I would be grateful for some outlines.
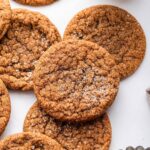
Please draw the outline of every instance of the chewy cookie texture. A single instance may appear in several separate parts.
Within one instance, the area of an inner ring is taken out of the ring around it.
[[[57,0],[16,0],[14,1],[18,2],[22,4],[29,5],[37,6],[50,4],[56,1]]]
[[[37,102],[32,106],[27,115],[24,124],[24,132],[6,138],[0,142],[0,150],[91,150],[108,150],[111,142],[112,129],[106,110],[111,106],[114,101],[118,91],[120,79],[127,77],[133,73],[138,68],[144,57],[146,45],[146,41],[144,33],[140,25],[134,17],[126,11],[117,7],[108,5],[99,5],[84,10],[78,13],[71,21],[67,27],[64,34],[64,41],[61,41],[61,37],[58,31],[48,18],[39,13],[21,9],[15,9],[11,11],[8,0],[0,0],[0,77],[3,81],[0,80],[0,134],[3,132],[9,120],[11,108],[9,95],[5,85],[11,89],[30,90],[34,89],[35,94],[37,98]],[[18,2],[29,5],[45,5],[51,3],[56,0],[15,0]]]
[[[59,143],[58,143],[54,140],[49,137],[46,136],[38,133],[34,134],[36,133],[21,133],[19,134],[13,135],[6,138],[0,142],[0,150],[63,150],[63,149]]]
[[[9,0],[0,0],[0,40],[2,38],[7,31],[8,28],[10,23],[11,17],[11,10],[9,2]]]
[[[38,60],[43,53],[53,44],[60,41],[62,39],[61,38],[55,26],[50,22],[48,18],[39,13],[21,9],[14,9],[12,12],[12,18],[10,26],[7,32],[3,38],[0,42],[0,77],[8,87],[12,89],[31,90],[33,86],[32,79],[32,71],[33,71]]]
[[[37,97],[39,103],[44,110],[49,114],[55,118],[66,121],[74,121],[78,122],[81,121],[85,121],[93,119],[103,114],[106,110],[113,102],[117,93],[119,85],[120,80],[119,75],[116,70],[116,65],[110,54],[106,50],[94,43],[86,41],[68,40],[69,41],[64,41],[52,46],[50,49],[45,52],[39,60],[36,66],[33,77],[34,86],[34,90]]]
[[[10,99],[9,94],[3,82],[0,80],[0,135],[1,135],[5,128],[8,122],[9,121],[11,108],[10,103]]]
[[[31,108],[28,113],[25,120],[24,125],[24,131],[27,132],[33,132],[38,133],[38,132],[46,135],[54,139],[60,143],[65,150],[108,150],[109,148],[110,143],[111,139],[111,125],[108,117],[106,113],[101,117],[97,118],[96,120],[84,123],[75,123],[61,122],[57,120],[54,119],[46,113],[43,109],[39,107],[37,103],[35,103]]]
[[[118,71],[120,74],[121,78],[125,78],[134,73],[141,63],[144,57],[146,46],[146,41],[145,36],[143,30],[137,20],[130,14],[126,11],[120,8],[114,6],[106,5],[99,5],[97,6],[91,7],[84,10],[78,13],[71,21],[68,25],[65,32],[64,37],[65,41],[67,39],[82,39],[91,41],[96,43],[105,48],[114,58],[118,66]]]

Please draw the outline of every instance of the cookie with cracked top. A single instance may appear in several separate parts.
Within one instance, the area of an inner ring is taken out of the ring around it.
[[[47,136],[43,135],[39,133],[35,133],[26,132],[22,133],[21,133],[10,136],[1,141],[0,142],[0,150],[63,150],[63,149],[60,144],[51,138]]]
[[[12,12],[12,20],[9,29],[3,38],[0,42],[0,77],[8,87],[12,89],[31,90],[33,87],[32,77],[32,73],[38,60],[43,53],[52,45],[60,41],[61,39],[60,35],[58,31],[48,18],[41,14],[37,12],[33,12],[28,10],[20,9],[14,9]]]
[[[5,86],[3,82],[2,81],[1,79],[0,82],[0,136],[5,129],[10,117],[11,108],[10,99],[8,91]]]
[[[65,150],[108,150],[110,145],[112,132],[111,129],[111,125],[108,117],[106,113],[101,117],[97,118],[96,120],[84,123],[73,123],[73,124],[66,122],[61,122],[52,118],[51,116],[46,113],[43,109],[39,107],[38,103],[35,103],[30,109],[26,117],[24,124],[24,131],[26,132],[30,132],[41,133],[46,135],[54,139],[60,143]]]
[[[0,0],[0,38],[1,40],[3,36],[4,36],[7,31],[8,30],[11,19],[11,10],[9,0]]]
[[[105,48],[114,58],[118,66],[118,72],[119,72],[122,79],[127,77],[135,72],[141,63],[143,59],[145,54],[146,44],[146,39],[142,28],[138,22],[131,14],[124,10],[120,8],[114,6],[108,5],[96,5],[98,6],[91,7],[84,10],[78,13],[70,22],[65,30],[64,39],[82,39],[91,41],[96,43]]]
[[[35,6],[46,5],[50,4],[56,1],[57,0],[14,0],[17,2],[22,4]]]
[[[102,115],[106,110],[113,102],[116,96],[118,90],[120,78],[118,73],[116,70],[116,65],[114,60],[110,54],[103,48],[94,43],[86,41],[69,40],[67,41],[63,41],[59,43],[54,45],[42,55],[37,64],[33,75],[34,91],[37,97],[39,103],[44,110],[49,114],[55,118],[59,120],[70,121],[85,121],[93,119]]]

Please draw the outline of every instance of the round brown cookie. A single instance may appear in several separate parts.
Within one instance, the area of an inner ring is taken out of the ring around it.
[[[0,0],[0,40],[2,38],[7,31],[8,28],[10,23],[11,17],[11,10],[9,2],[9,0]]]
[[[0,142],[0,150],[63,150],[63,149],[59,143],[47,136],[37,133],[24,132],[24,133],[17,134],[10,136],[6,138]]]
[[[26,10],[18,9],[16,9],[12,11],[12,19],[10,27],[7,33],[4,37],[0,42],[0,77],[10,89],[17,89],[28,90],[32,89],[32,72],[34,69],[35,65],[37,61],[44,52],[53,44],[60,41],[61,39],[60,35],[57,30],[55,26],[50,22],[48,18],[39,13]]]
[[[118,66],[118,70],[120,74],[121,78],[123,78],[127,77],[133,73],[134,73],[141,63],[144,57],[146,46],[146,41],[145,36],[143,30],[137,20],[130,14],[126,11],[117,7],[108,5],[97,5],[99,6],[92,7],[84,10],[78,13],[71,21],[67,27],[64,35],[64,39],[82,39],[91,41],[96,43],[108,50],[108,51],[114,58]]]
[[[24,131],[29,132],[38,132],[46,135],[56,140],[61,144],[64,149],[69,150],[108,150],[111,140],[111,125],[108,117],[107,114],[103,115],[101,118],[97,118],[96,120],[84,123],[73,123],[73,124],[65,122],[61,122],[54,119],[47,114],[44,110],[39,107],[37,103],[35,103],[31,108],[28,113],[25,120],[24,125]]]
[[[37,97],[38,101],[41,106],[45,111],[56,119],[72,121],[85,121],[90,120],[99,116],[103,114],[106,110],[113,102],[117,93],[120,79],[118,74],[115,69],[115,63],[111,56],[107,51],[96,44],[91,42],[86,41],[68,40],[59,43],[53,46],[47,51],[43,55],[40,59],[36,66],[35,71],[33,76],[34,88],[35,93]]]
[[[1,135],[5,128],[9,120],[10,116],[11,109],[10,100],[9,94],[3,82],[2,81],[1,79],[0,81],[0,135]]]
[[[22,4],[29,5],[37,6],[41,5],[45,5],[50,4],[56,1],[57,0],[16,0],[14,1],[18,2]]]

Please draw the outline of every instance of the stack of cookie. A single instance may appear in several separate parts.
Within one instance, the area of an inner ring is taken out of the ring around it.
[[[111,142],[111,135],[112,133],[110,121],[106,113],[107,109],[112,105],[118,92],[120,79],[125,78],[134,73],[142,61],[144,57],[146,45],[146,41],[144,33],[141,27],[134,17],[124,10],[113,6],[104,5],[100,5],[83,10],[78,13],[71,21],[67,27],[64,36],[64,40],[61,40],[61,36],[55,26],[44,16],[39,13],[33,12],[26,10],[18,9],[12,10],[12,15],[8,21],[9,27],[6,34],[2,33],[3,37],[0,42],[0,77],[8,88],[16,90],[30,90],[34,89],[35,94],[37,98],[37,102],[32,106],[27,115],[24,124],[24,132],[7,138],[0,143],[0,149],[11,149],[14,147],[22,147],[25,149],[42,149],[47,150],[52,149],[83,150],[108,150]],[[0,124],[3,124],[1,131],[3,131],[9,119],[10,109],[10,104],[8,92],[3,83],[0,83],[1,92],[0,103],[3,109],[0,118]],[[1,122],[1,116],[5,120]]]

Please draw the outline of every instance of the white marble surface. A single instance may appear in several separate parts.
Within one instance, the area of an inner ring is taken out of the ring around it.
[[[52,5],[44,7],[29,7],[18,4],[13,1],[11,1],[12,8],[26,8],[31,10],[38,11],[44,14],[51,19],[51,20],[58,28],[62,35],[68,22],[76,13],[84,8],[98,4],[112,4],[118,6],[127,10],[131,13],[138,19],[145,31],[147,39],[147,50],[145,58],[142,64],[136,73],[127,79],[121,82],[120,89],[116,100],[108,112],[112,123],[113,135],[110,150],[115,150],[124,149],[129,145],[135,146],[142,145],[146,147],[150,146],[150,102],[146,96],[145,89],[150,86],[150,50],[149,52],[150,44],[149,40],[150,38],[150,0],[60,0]],[[8,136],[8,135],[22,131],[23,122],[26,114],[28,110],[35,100],[35,95],[31,92],[10,91],[11,100],[12,104],[12,109],[11,118],[7,127],[1,138]]]

